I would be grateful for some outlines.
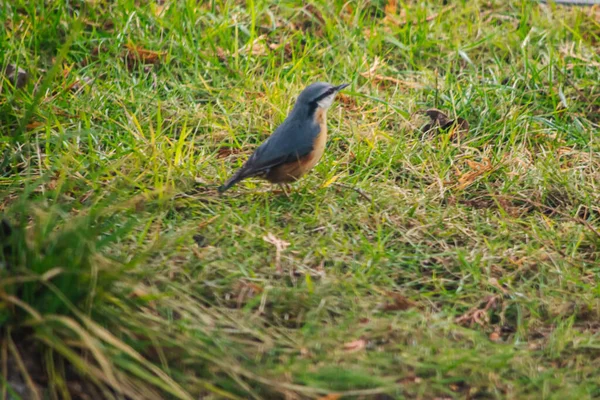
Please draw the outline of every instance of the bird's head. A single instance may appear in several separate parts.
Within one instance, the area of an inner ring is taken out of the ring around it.
[[[350,84],[347,83],[336,86],[329,83],[323,82],[316,82],[305,88],[299,96],[297,100],[297,105],[307,106],[312,109],[319,107],[326,109],[330,107],[338,92]]]

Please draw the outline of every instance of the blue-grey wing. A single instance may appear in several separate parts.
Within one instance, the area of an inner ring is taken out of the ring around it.
[[[243,167],[246,171],[245,176],[255,175],[266,172],[270,169],[280,165],[295,161],[307,155],[313,150],[314,142],[320,131],[320,128],[318,124],[299,123],[293,120],[285,121],[261,146],[260,145],[247,161]]]

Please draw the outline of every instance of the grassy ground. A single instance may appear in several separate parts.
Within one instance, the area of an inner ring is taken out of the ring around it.
[[[600,9],[546,7],[527,1],[378,2],[270,1],[54,2],[16,0],[1,3],[0,64],[17,64],[29,75],[25,86],[17,90],[5,76],[0,84],[0,209],[6,218],[0,274],[0,378],[2,398],[145,399],[298,398],[446,398],[583,399],[600,397],[600,289],[599,238]],[[265,183],[249,180],[220,197],[215,189],[283,119],[304,86],[318,80],[351,83],[329,112],[330,138],[324,160],[285,197]],[[420,129],[428,119],[418,112],[432,107],[469,122],[469,132],[454,127],[425,134]]]

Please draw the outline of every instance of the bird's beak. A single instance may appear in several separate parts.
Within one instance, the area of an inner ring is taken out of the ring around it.
[[[345,83],[335,87],[335,90],[338,91],[339,91],[350,85],[349,83]]]

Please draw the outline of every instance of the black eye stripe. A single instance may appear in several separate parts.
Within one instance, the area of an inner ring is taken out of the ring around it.
[[[335,89],[336,88],[330,88],[321,95],[314,100],[317,102],[334,93]]]

